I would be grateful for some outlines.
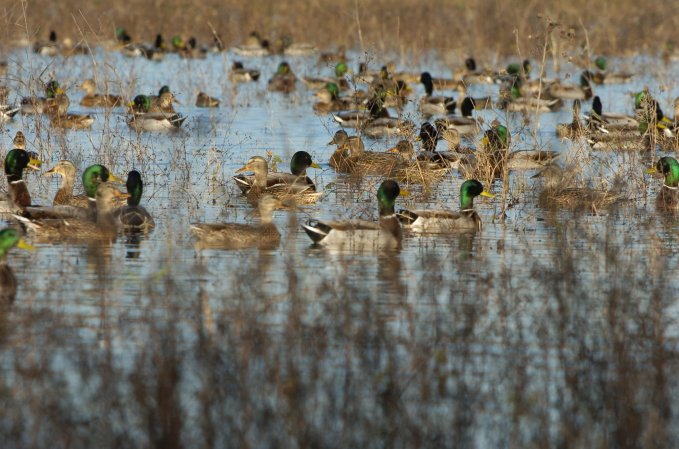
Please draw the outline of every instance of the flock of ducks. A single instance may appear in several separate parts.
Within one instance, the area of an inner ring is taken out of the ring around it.
[[[573,121],[557,125],[556,134],[563,139],[586,139],[594,150],[646,150],[656,145],[675,148],[679,129],[679,98],[675,103],[675,118],[667,117],[647,89],[635,95],[635,116],[607,113],[592,87],[597,84],[626,82],[633,75],[609,72],[605,58],[593,60],[593,69],[584,69],[577,84],[566,84],[560,80],[532,79],[530,61],[510,65],[501,71],[478,70],[472,57],[452,79],[435,78],[429,73],[399,73],[387,65],[371,73],[363,63],[355,74],[348,69],[345,51],[320,55],[319,61],[335,63],[333,76],[297,78],[288,62],[281,62],[266,86],[270,92],[295,92],[300,82],[316,91],[314,109],[319,114],[330,114],[340,127],[328,144],[336,147],[328,164],[339,173],[357,177],[374,176],[383,177],[376,194],[379,220],[309,221],[302,227],[316,245],[340,248],[399,249],[405,232],[442,234],[478,232],[483,224],[474,209],[474,197],[494,197],[484,186],[512,170],[533,169],[549,180],[540,199],[549,205],[596,208],[614,203],[617,197],[612,193],[568,185],[555,162],[559,154],[547,151],[510,151],[511,136],[507,127],[496,120],[488,126],[474,116],[474,110],[494,107],[516,112],[550,112],[562,107],[565,101],[572,101]],[[155,228],[152,216],[140,205],[144,184],[138,171],[129,171],[124,193],[114,184],[121,181],[100,164],[86,168],[81,177],[85,194],[77,197],[73,192],[77,176],[74,164],[64,159],[44,174],[61,176],[62,182],[51,206],[34,206],[22,172],[41,169],[36,155],[26,151],[23,133],[18,132],[5,159],[8,194],[0,203],[0,212],[11,214],[34,241],[111,239],[121,231],[147,232]],[[254,155],[232,178],[249,203],[258,208],[261,222],[257,225],[229,223],[193,223],[190,229],[201,246],[233,249],[253,247],[275,248],[281,237],[271,218],[274,211],[318,202],[323,196],[306,173],[309,168],[320,168],[307,151],[298,151],[292,156],[290,173],[270,172],[266,158]],[[85,93],[79,105],[97,108],[128,108],[128,125],[138,131],[156,131],[180,128],[186,118],[174,110],[175,96],[166,85],[155,95],[138,95],[130,101],[109,93],[98,93],[95,80],[87,79],[80,86]],[[15,113],[47,115],[53,128],[88,129],[95,118],[69,112],[70,101],[56,79],[44,85],[44,96],[25,97],[17,107],[6,104],[7,88],[0,88],[0,120],[11,120]],[[444,179],[451,170],[459,170],[467,180],[460,185],[459,210],[395,210],[396,199],[406,193],[398,184],[432,184]],[[157,60],[172,51],[183,57],[201,58],[209,51],[223,51],[217,35],[211,49],[199,48],[194,39],[172,38],[170,48],[159,34],[152,47],[134,44],[123,28],[116,33],[122,53]],[[292,55],[316,50],[284,38],[271,43],[253,32],[244,44],[231,50],[239,56]],[[662,157],[648,173],[659,172],[665,177],[658,199],[658,209],[679,210],[679,163],[672,157]],[[421,83],[425,93],[416,103],[425,122],[419,126],[388,109],[400,110],[410,100],[415,83]],[[235,60],[228,76],[235,83],[258,81],[261,72]],[[472,98],[465,93],[468,85],[493,82],[500,85],[498,98]],[[76,46],[59,45],[52,33],[48,42],[36,44],[33,50],[43,55],[87,50]],[[379,138],[398,135],[402,140],[384,152],[366,151],[363,137]],[[0,231],[0,257],[14,246],[27,247],[15,229]],[[220,101],[201,91],[196,100],[197,107],[220,107]],[[463,147],[462,143],[482,135],[477,148]],[[589,115],[582,115],[582,102],[593,100]],[[436,94],[437,90],[457,90],[457,97]],[[439,141],[446,142],[447,151],[437,150]],[[355,89],[362,82],[368,89]],[[356,128],[357,136],[346,132]],[[417,135],[418,151],[412,135]]]

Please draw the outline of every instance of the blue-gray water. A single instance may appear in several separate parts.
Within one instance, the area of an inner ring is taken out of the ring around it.
[[[377,217],[374,193],[380,179],[366,179],[357,184],[337,175],[326,163],[334,148],[326,145],[338,128],[329,117],[312,113],[313,93],[298,82],[298,91],[288,96],[266,92],[266,83],[281,58],[246,58],[244,62],[263,71],[259,82],[232,86],[227,76],[233,55],[211,53],[206,60],[182,60],[171,54],[161,62],[125,58],[116,53],[97,51],[93,57],[41,58],[19,48],[8,55],[11,101],[28,94],[35,77],[58,79],[70,96],[73,112],[93,112],[79,107],[81,79],[91,77],[128,97],[153,93],[167,83],[182,103],[176,108],[188,118],[180,133],[136,133],[127,126],[121,109],[97,111],[92,131],[57,131],[46,121],[20,115],[2,129],[0,148],[7,150],[16,131],[21,129],[47,169],[65,157],[81,168],[98,161],[121,177],[135,167],[145,178],[144,206],[154,215],[158,228],[137,242],[121,236],[112,246],[38,244],[35,252],[13,250],[8,259],[20,284],[17,299],[0,317],[1,400],[0,446],[8,447],[385,447],[676,447],[676,385],[678,269],[677,220],[655,212],[654,199],[661,182],[642,173],[659,155],[591,153],[586,145],[555,139],[554,125],[570,121],[569,104],[557,113],[542,114],[534,138],[535,118],[525,125],[520,114],[510,116],[514,148],[546,147],[585,161],[594,183],[623,178],[630,201],[616,210],[592,214],[537,209],[534,172],[512,174],[506,221],[499,218],[501,197],[475,203],[485,226],[475,237],[406,237],[398,254],[335,253],[313,248],[299,225],[309,218]],[[194,251],[188,223],[199,221],[249,222],[251,209],[229,178],[251,155],[275,154],[286,171],[291,154],[304,148],[323,168],[308,173],[327,194],[319,203],[295,212],[275,212],[283,243],[274,251]],[[667,113],[679,90],[673,75],[679,68],[645,58],[610,60],[609,65],[638,74],[630,84],[595,87],[607,109],[632,113],[631,94],[648,85]],[[453,171],[426,196],[416,185],[396,206],[457,208],[460,175]],[[49,204],[58,186],[56,179],[27,175],[34,204]],[[410,65],[400,60],[399,69],[448,77],[451,70],[432,56]],[[316,57],[288,58],[297,75],[330,74],[331,68],[316,65]],[[223,100],[219,110],[192,107],[199,89]],[[403,114],[421,124],[415,105],[423,89],[419,84]],[[366,140],[371,150],[385,150],[396,140]],[[484,120],[505,119],[504,111],[481,111]],[[496,94],[497,86],[470,89],[472,95]],[[577,79],[580,70],[565,63],[560,71]]]

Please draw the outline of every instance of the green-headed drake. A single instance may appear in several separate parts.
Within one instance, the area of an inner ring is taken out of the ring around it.
[[[285,61],[280,63],[273,77],[269,80],[267,88],[270,91],[288,93],[295,91],[297,78],[292,71],[289,64]]]
[[[465,97],[460,105],[460,117],[450,117],[436,119],[435,123],[437,128],[441,130],[446,129],[456,129],[462,136],[472,136],[477,134],[481,131],[481,127],[477,119],[473,117],[473,112],[475,108],[475,103],[473,99],[469,97]]]
[[[126,205],[115,210],[114,215],[119,222],[119,226],[125,230],[145,232],[152,230],[155,226],[155,222],[150,214],[140,203],[143,191],[143,183],[140,172],[133,170],[128,173],[126,184],[128,196]]]
[[[31,206],[26,208],[27,215],[34,219],[43,218],[75,218],[87,221],[96,221],[96,193],[99,185],[106,182],[115,182],[120,183],[124,181],[112,174],[105,165],[97,164],[88,166],[83,172],[81,179],[85,195],[73,195],[73,185],[75,181],[76,168],[70,161],[62,160],[52,169],[45,173],[45,175],[57,174],[62,176],[62,185],[55,195],[52,207]]]
[[[84,107],[106,107],[104,108],[122,106],[123,102],[122,97],[118,95],[106,94],[100,94],[96,92],[97,87],[96,82],[92,79],[86,79],[81,85],[80,87],[85,93],[80,102],[80,105]]]
[[[462,231],[474,232],[482,229],[482,223],[478,214],[474,209],[473,202],[474,198],[478,196],[493,198],[493,194],[484,189],[482,183],[476,180],[467,180],[460,186],[460,210],[456,212],[447,210],[400,210],[398,214],[398,218],[405,227],[414,232],[421,233],[448,233]]]
[[[24,241],[17,229],[7,228],[0,231],[0,301],[6,304],[13,302],[16,296],[17,284],[16,278],[12,270],[7,263],[7,255],[9,251],[15,247],[26,250],[33,251],[35,248]]]
[[[660,210],[670,210],[674,211],[679,210],[679,163],[674,157],[662,157],[657,162],[654,167],[647,170],[647,174],[661,173],[664,177],[664,181],[661,189],[657,197],[656,204],[656,208]]]
[[[24,179],[23,178],[24,169],[39,170],[41,163],[33,153],[30,153],[25,150],[25,138],[22,132],[18,131],[13,141],[14,148],[7,153],[5,159],[5,172],[8,184],[8,196],[0,202],[0,212],[6,213],[13,212],[17,212],[18,209],[23,210],[31,204],[31,197]]]
[[[232,65],[231,69],[229,73],[229,78],[232,83],[243,83],[255,81],[259,81],[258,80],[260,76],[260,71],[255,69],[245,68],[242,62],[238,61],[234,61]]]
[[[524,95],[522,88],[523,81],[519,78],[511,83],[501,86],[500,91],[500,100],[497,105],[500,109],[504,108],[512,112],[523,112],[527,113],[544,112],[552,112],[558,109],[563,105],[563,101],[559,98],[547,99]]]
[[[594,72],[588,72],[589,75],[592,82],[596,84],[621,84],[629,82],[633,77],[634,75],[630,73],[620,72],[608,72],[608,63],[606,58],[602,56],[597,56],[594,61],[595,66],[598,70]]]
[[[197,240],[196,248],[243,249],[247,248],[274,249],[280,245],[280,234],[272,219],[273,211],[284,207],[280,200],[269,194],[265,194],[260,197],[258,204],[260,219],[260,225],[254,225],[231,223],[217,223],[213,224],[201,223],[193,223],[190,228]]]
[[[305,188],[308,188],[315,192],[316,188],[312,180],[307,176],[306,171],[309,167],[319,169],[321,168],[317,163],[313,162],[311,155],[305,151],[299,151],[293,154],[290,164],[291,173],[277,172],[267,172],[267,188],[271,188],[278,185],[295,184]],[[248,175],[240,174],[232,177],[241,191],[246,195],[255,183],[255,175]]]
[[[47,41],[37,41],[33,46],[33,52],[42,56],[53,57],[59,55],[61,51],[61,46],[58,42],[56,32],[53,30],[51,30]]]
[[[465,58],[465,67],[460,70],[456,70],[453,77],[455,80],[462,81],[463,85],[484,84],[490,84],[494,83],[498,73],[487,70],[478,70],[476,60],[472,57]]]
[[[319,100],[313,106],[314,111],[325,114],[330,112],[346,110],[356,108],[357,104],[350,99],[342,98],[340,96],[340,90],[336,83],[329,83],[318,91],[314,96]]]
[[[401,248],[402,229],[394,209],[395,201],[401,192],[398,183],[392,180],[387,180],[382,182],[377,192],[379,218],[378,222],[357,219],[346,221],[328,221],[310,220],[303,228],[315,244],[334,249],[347,250],[393,250]]]
[[[640,124],[635,118],[628,115],[616,113],[603,112],[603,106],[599,96],[595,96],[592,101],[592,109],[588,121],[588,129],[592,131],[602,130],[603,129],[609,133],[614,132],[624,132],[628,131],[638,133]]]
[[[56,80],[51,80],[44,85],[45,95],[44,97],[33,96],[29,97],[23,97],[21,101],[21,114],[42,114],[46,112],[49,107],[53,108],[58,107],[56,98],[58,94],[63,94],[63,91]]]
[[[437,115],[443,115],[454,114],[457,106],[457,103],[453,97],[435,96],[433,95],[434,85],[433,80],[429,72],[423,72],[420,76],[420,82],[424,85],[425,91],[425,96],[419,101],[419,111],[426,117]]]
[[[127,121],[128,126],[138,131],[155,131],[172,130],[180,128],[183,123],[187,118],[176,113],[156,112],[151,112],[151,100],[149,96],[143,95],[137,95],[131,104],[130,108],[132,112],[132,116]],[[172,94],[165,93],[160,96],[165,100],[160,106],[166,105],[169,101],[170,107],[172,102]]]
[[[346,90],[351,87],[345,77],[348,71],[348,67],[345,63],[341,62],[336,64],[333,77],[302,77],[302,80],[307,87],[311,89],[320,89],[328,84],[333,83],[337,85],[339,90]]]
[[[315,185],[304,183],[278,183],[271,186],[268,185],[268,163],[263,157],[257,156],[253,156],[248,161],[248,163],[236,171],[236,173],[251,172],[254,174],[254,181],[250,188],[245,193],[249,203],[253,205],[257,205],[262,195],[266,194],[270,194],[284,201],[305,204],[310,204],[315,203],[317,199],[321,197],[323,193],[316,191]]]

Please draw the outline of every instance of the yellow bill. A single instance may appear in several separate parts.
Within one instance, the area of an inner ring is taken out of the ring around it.
[[[30,251],[34,251],[36,248],[33,246],[29,244],[22,238],[20,238],[16,246],[18,248]]]

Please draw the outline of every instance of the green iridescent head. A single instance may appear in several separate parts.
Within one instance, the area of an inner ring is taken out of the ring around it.
[[[377,195],[379,210],[379,215],[382,216],[391,215],[395,213],[394,208],[395,200],[401,192],[397,183],[392,180],[384,180],[377,191]]]
[[[126,184],[127,193],[130,195],[127,201],[128,205],[132,206],[136,206],[140,203],[143,191],[143,182],[140,174],[137,170],[133,170],[128,173]]]
[[[335,67],[335,75],[338,79],[339,78],[343,77],[348,71],[348,67],[347,66],[344,62],[339,62]]]
[[[486,190],[484,190],[482,183],[477,180],[473,179],[472,180],[468,180],[463,183],[460,188],[460,209],[462,210],[473,209],[473,199],[478,196],[483,196],[491,198],[495,196]]]
[[[180,36],[176,35],[172,37],[171,42],[172,46],[176,49],[183,49],[185,48],[185,44],[183,40]]]
[[[339,88],[336,83],[330,83],[326,84],[325,88],[331,95],[333,100],[335,100],[338,98],[340,93]]]
[[[121,182],[121,180],[110,173],[108,169],[104,166],[99,164],[95,164],[86,168],[82,176],[82,182],[86,195],[90,198],[94,199],[96,196],[96,192],[99,184],[109,181]]]
[[[494,123],[491,129],[487,130],[485,133],[483,141],[488,148],[492,150],[496,150],[505,149],[509,147],[510,139],[510,135],[508,129],[503,125],[498,123]]]
[[[151,104],[150,101],[150,97],[143,95],[137,95],[133,100],[133,107],[136,111],[144,113],[149,112]]]
[[[0,259],[3,259],[5,257],[9,250],[16,246],[19,248],[29,250],[33,250],[34,248],[26,243],[21,236],[19,232],[16,229],[8,228],[0,231]]]
[[[59,83],[55,80],[51,80],[46,84],[45,89],[45,93],[47,98],[55,98],[57,94],[64,92],[60,89]]]
[[[5,171],[8,181],[17,181],[22,179],[23,175],[23,171],[27,168],[38,170],[41,163],[38,159],[23,149],[18,149],[14,148],[8,152],[5,159]]]
[[[291,163],[291,173],[297,176],[301,176],[305,174],[307,168],[321,168],[318,164],[314,163],[311,156],[308,152],[304,151],[298,151],[292,156]]]
[[[634,97],[635,109],[637,109],[641,108],[643,103],[647,100],[648,96],[648,91],[644,90],[637,93],[636,93]]]
[[[605,57],[601,56],[600,56],[595,59],[595,64],[598,69],[603,71],[607,70],[607,61]]]
[[[276,73],[278,75],[285,75],[289,73],[290,71],[290,67],[288,63],[286,62],[281,62],[278,67]]]
[[[647,173],[654,173],[659,172],[663,174],[665,178],[664,185],[671,187],[679,187],[679,162],[675,158],[671,157],[661,157],[657,162],[654,168],[647,170]]]

